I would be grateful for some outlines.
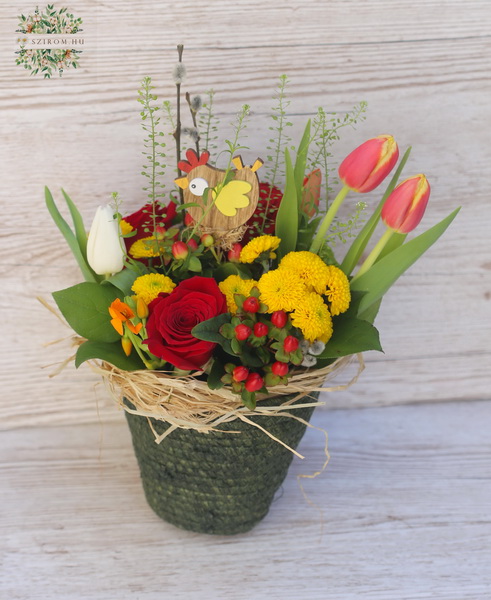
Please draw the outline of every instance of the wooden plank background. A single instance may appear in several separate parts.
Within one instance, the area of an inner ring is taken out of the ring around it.
[[[76,2],[71,8],[82,17],[86,45],[79,70],[48,81],[29,76],[13,62],[16,15],[31,8],[4,1],[0,18],[2,55],[0,103],[3,224],[0,241],[0,264],[3,286],[2,384],[7,391],[0,401],[1,427],[12,427],[43,422],[78,422],[96,419],[93,387],[97,379],[86,366],[76,374],[71,366],[52,381],[42,366],[66,358],[70,350],[62,346],[42,346],[69,333],[34,299],[76,282],[80,278],[75,264],[43,206],[43,185],[48,184],[60,199],[59,188],[64,187],[78,203],[89,225],[95,208],[118,189],[129,212],[143,201],[140,170],[142,139],[135,93],[144,74],[153,77],[161,98],[173,98],[174,88],[170,74],[176,58],[175,45],[183,41],[188,75],[185,88],[195,93],[216,89],[216,106],[225,127],[244,101],[253,109],[245,158],[251,161],[261,154],[269,134],[267,117],[278,74],[289,74],[293,139],[297,140],[306,118],[319,107],[342,113],[361,100],[368,100],[367,120],[355,130],[347,130],[334,149],[333,165],[362,140],[382,132],[393,132],[402,148],[414,147],[407,173],[426,172],[434,189],[424,224],[426,229],[461,204],[464,208],[444,238],[386,296],[378,321],[385,354],[367,353],[367,370],[358,386],[328,399],[330,407],[484,398],[489,394],[491,262],[489,190],[491,186],[489,128],[491,117],[489,68],[491,53],[489,2],[356,0],[250,2],[235,4],[221,1],[145,2]],[[119,418],[101,393],[100,406],[105,418]],[[378,193],[370,193],[369,204],[377,202]]]

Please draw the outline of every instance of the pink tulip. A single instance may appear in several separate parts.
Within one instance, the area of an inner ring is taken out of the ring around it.
[[[390,135],[381,135],[365,142],[358,147],[345,158],[339,167],[338,172],[340,178],[346,186],[360,193],[364,193],[369,192],[375,188],[382,182],[392,169],[398,160],[399,152],[397,144],[394,138]]]
[[[420,174],[407,179],[398,185],[392,192],[387,199],[382,209],[381,216],[383,222],[391,229],[399,233],[407,233],[411,231],[420,223],[426,208],[430,194],[430,186],[425,176],[426,175]]]

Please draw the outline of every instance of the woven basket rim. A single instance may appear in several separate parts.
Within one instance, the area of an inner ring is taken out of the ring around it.
[[[122,370],[107,362],[91,363],[92,368],[101,375],[109,391],[118,404],[127,412],[147,418],[152,428],[152,419],[168,422],[171,426],[162,437],[155,433],[156,441],[160,441],[175,429],[193,429],[206,433],[217,429],[220,424],[240,419],[249,422],[251,417],[262,415],[289,416],[295,418],[293,413],[296,408],[326,404],[310,397],[313,392],[330,392],[344,390],[356,381],[364,367],[362,355],[352,355],[335,360],[332,364],[320,369],[304,369],[293,374],[287,385],[274,386],[270,395],[258,395],[256,409],[252,410],[244,406],[238,396],[228,389],[210,390],[206,382],[192,375],[177,376],[165,371],[142,370],[129,372]],[[340,373],[358,358],[358,372],[347,384],[325,387],[325,382],[331,380]],[[285,402],[277,403],[273,406],[264,405],[263,400],[286,396]],[[131,403],[132,407],[125,400]]]

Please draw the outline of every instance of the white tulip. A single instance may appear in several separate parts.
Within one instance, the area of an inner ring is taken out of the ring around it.
[[[87,246],[87,260],[94,272],[100,275],[107,275],[121,271],[124,264],[124,252],[118,224],[113,215],[114,212],[110,205],[98,206],[89,234]]]

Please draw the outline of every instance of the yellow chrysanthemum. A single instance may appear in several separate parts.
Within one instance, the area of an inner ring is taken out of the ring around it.
[[[343,271],[332,265],[328,267],[329,271],[326,282],[326,286],[322,293],[325,295],[330,303],[330,311],[333,316],[339,315],[347,310],[351,301],[350,283]]]
[[[258,283],[252,279],[244,280],[238,275],[231,275],[223,281],[219,283],[219,288],[226,298],[227,305],[229,313],[235,314],[239,310],[235,301],[234,294],[241,294],[245,296],[249,296],[251,289]]]
[[[156,240],[154,236],[149,236],[140,239],[133,243],[130,248],[129,253],[135,259],[156,257],[160,255],[156,244],[149,244],[148,242]]]
[[[296,327],[301,330],[304,337],[307,341],[312,342],[319,340],[325,343],[329,340],[332,335],[333,329],[331,316],[327,306],[320,295],[313,292],[306,294],[296,307],[294,311],[291,315],[292,324]]]
[[[277,236],[263,235],[252,240],[247,244],[244,247],[241,251],[240,258],[240,263],[251,263],[258,258],[261,254],[269,252],[269,258],[275,258],[274,250],[277,249],[281,241]]]
[[[261,293],[260,300],[269,307],[267,311],[271,313],[278,310],[293,311],[307,291],[305,286],[300,278],[294,273],[284,269],[275,269],[262,275],[258,283],[258,287]]]
[[[128,234],[132,232],[134,228],[133,227],[133,226],[123,219],[121,219],[120,224],[120,226],[121,232],[123,236]]]
[[[170,293],[175,288],[176,284],[168,277],[164,275],[155,273],[151,273],[138,277],[134,282],[131,289],[133,290],[138,297],[142,298],[147,305],[161,293]]]
[[[300,251],[298,252],[289,252],[281,261],[279,267],[287,269],[295,273],[300,277],[307,287],[308,291],[314,291],[321,294],[326,288],[326,283],[329,272],[329,268],[318,255],[308,251]]]

